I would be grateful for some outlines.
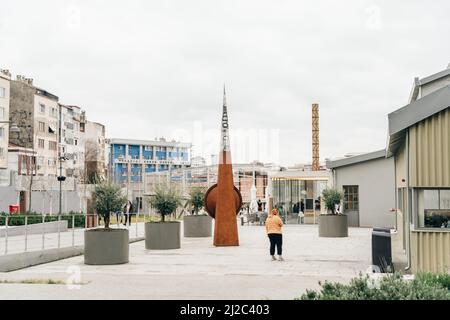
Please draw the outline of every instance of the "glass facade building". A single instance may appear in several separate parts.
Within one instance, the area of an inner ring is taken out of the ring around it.
[[[330,180],[329,171],[311,171],[294,170],[290,171],[273,173],[270,178],[270,192],[273,200],[272,204],[273,208],[277,208],[280,212],[281,216],[285,224],[313,223],[317,223],[317,217],[325,210],[321,196],[322,192],[328,185]],[[301,220],[301,212],[305,215]]]
[[[109,163],[111,176],[111,180],[117,183],[139,183],[143,181],[143,177],[146,173],[166,171],[174,169],[178,169],[190,165],[190,152],[191,144],[172,141],[166,141],[163,139],[156,141],[132,140],[128,139],[109,139]]]

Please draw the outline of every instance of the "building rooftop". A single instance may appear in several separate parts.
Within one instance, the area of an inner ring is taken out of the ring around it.
[[[419,85],[424,85],[440,79],[442,78],[450,75],[450,63],[447,68],[447,69],[444,70],[429,76],[423,78],[419,80]]]
[[[385,149],[381,149],[383,150],[380,150],[368,153],[360,154],[348,157],[341,158],[327,161],[327,168],[331,169],[345,166],[368,161],[376,159],[383,158],[387,155]]]
[[[306,170],[299,169],[295,170],[271,171],[270,170],[269,175],[271,178],[286,179],[312,180],[328,180],[330,177],[330,171],[328,170],[312,171]]]
[[[419,94],[419,88],[424,85],[426,85],[440,79],[450,76],[450,63],[445,70],[439,72],[429,76],[419,79],[419,77],[414,78],[414,81],[412,90],[410,95],[409,102],[410,103],[416,100]]]
[[[411,126],[433,115],[450,107],[450,86],[445,86],[389,114],[388,115],[388,141],[386,151],[387,156],[392,155],[397,149],[403,140],[406,133],[406,129]]]
[[[193,145],[190,143],[173,141],[149,140],[130,139],[116,138],[111,138],[107,140],[109,144],[118,144],[139,145],[160,146],[182,147],[189,148]]]

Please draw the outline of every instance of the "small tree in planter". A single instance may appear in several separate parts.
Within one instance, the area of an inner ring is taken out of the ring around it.
[[[204,207],[205,189],[196,187],[190,190],[188,202],[193,208],[194,214],[184,217],[184,237],[210,237],[212,233],[212,218],[208,215],[199,215],[198,212]]]
[[[106,265],[126,263],[129,261],[129,236],[128,229],[118,229],[109,227],[110,213],[121,210],[123,205],[126,201],[126,197],[124,197],[119,186],[107,183],[96,185],[92,194],[93,206],[97,213],[102,216],[105,222],[105,228],[87,229],[84,236],[84,258],[85,264],[100,265]]]
[[[156,187],[154,196],[150,198],[150,203],[156,210],[161,216],[161,222],[165,222],[165,217],[175,212],[175,211],[181,203],[181,197],[178,191],[174,188],[169,185],[160,185]]]
[[[94,190],[92,194],[93,206],[96,212],[104,219],[105,225],[105,229],[109,229],[110,217],[110,213],[120,211],[127,200],[125,196],[123,196],[120,186],[106,183],[102,183],[95,186]]]
[[[330,214],[339,214],[339,212],[336,212],[336,205],[340,205],[341,201],[343,198],[343,193],[340,191],[336,189],[324,189],[322,193],[323,198],[325,203],[325,206]]]
[[[347,216],[336,211],[336,206],[340,204],[344,194],[340,191],[335,189],[325,189],[322,193],[323,198],[324,202],[329,214],[323,214],[319,216],[319,237],[348,237],[348,225]]]
[[[193,210],[195,215],[198,215],[198,212],[202,209],[204,205],[204,201],[205,191],[203,188],[195,187],[197,188],[192,188],[189,193],[189,197],[188,202],[191,206]]]
[[[161,216],[161,221],[156,223],[154,222],[149,222],[145,223],[145,243],[146,249],[175,249],[180,248],[180,223],[177,221],[166,221],[166,216],[174,213],[177,208],[181,203],[181,197],[178,190],[168,184],[165,184],[156,186],[154,195],[150,198],[149,202]]]

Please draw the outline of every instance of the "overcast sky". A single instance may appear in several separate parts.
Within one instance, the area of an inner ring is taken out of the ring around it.
[[[215,0],[165,1],[21,1],[2,1],[0,13],[0,67],[35,79],[35,84],[59,96],[62,103],[77,105],[85,109],[89,120],[106,124],[107,137],[147,139],[163,136],[194,142],[194,154],[207,156],[218,149],[223,84],[226,83],[234,161],[276,160],[286,165],[311,161],[311,103],[320,104],[320,160],[355,152],[373,151],[385,147],[387,132],[387,114],[407,103],[414,77],[423,77],[442,70],[450,63],[449,19],[450,1],[351,1]]]

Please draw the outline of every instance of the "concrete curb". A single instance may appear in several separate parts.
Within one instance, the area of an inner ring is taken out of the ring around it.
[[[51,262],[64,259],[70,258],[76,256],[83,255],[84,251],[84,246],[75,246],[73,247],[49,249],[37,251],[25,252],[21,253],[11,254],[0,256],[0,272],[8,272],[26,268],[37,265]],[[130,239],[129,243],[132,243],[145,240],[145,237],[138,237]]]
[[[64,232],[68,231],[68,220],[63,220],[59,221],[47,222],[43,223],[29,224],[27,227],[23,226],[8,226],[8,235],[9,237],[13,236],[17,236],[24,235],[26,229],[28,235],[35,234],[50,233],[54,233],[58,232],[58,224],[59,226],[59,231]],[[6,232],[6,228],[2,227],[0,230],[0,237],[5,237]]]

